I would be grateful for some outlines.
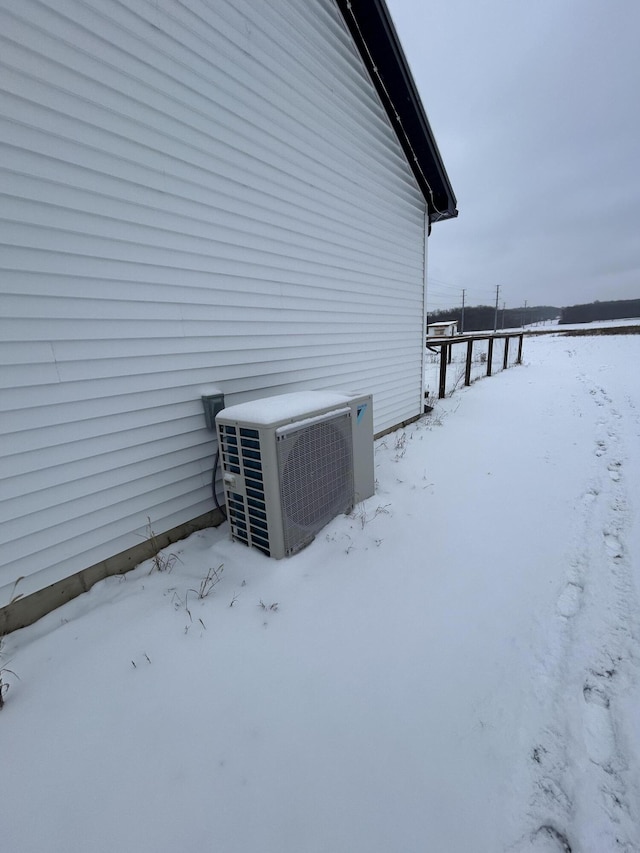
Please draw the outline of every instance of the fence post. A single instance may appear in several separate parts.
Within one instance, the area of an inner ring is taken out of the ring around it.
[[[519,336],[518,354],[517,357],[517,364],[521,364],[522,362],[523,337],[523,336],[522,332]]]
[[[439,399],[444,398],[446,393],[446,381],[447,359],[447,354],[448,346],[444,343],[440,348],[440,359],[439,382]]]
[[[494,337],[490,337],[488,340],[487,368],[486,375],[491,377],[492,373],[492,365],[493,351]]]
[[[469,386],[471,379],[472,353],[473,344],[473,340],[469,339],[467,343],[467,348],[465,370],[465,386]]]
[[[509,337],[505,337],[504,340],[503,368],[503,370],[506,370],[508,366],[509,338]]]

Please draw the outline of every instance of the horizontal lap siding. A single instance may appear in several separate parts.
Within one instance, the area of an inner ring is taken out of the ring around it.
[[[377,432],[420,412],[425,203],[332,0],[209,1],[0,0],[0,473],[0,586],[4,604],[16,577],[25,576],[17,591],[28,593],[139,543],[149,515],[157,531],[169,529],[211,510],[210,477],[215,444],[204,427],[200,396],[207,384],[223,388],[227,403],[298,389],[347,388],[374,392]]]

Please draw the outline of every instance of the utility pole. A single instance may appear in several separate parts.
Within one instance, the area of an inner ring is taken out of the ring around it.
[[[503,300],[502,311],[502,330],[504,330],[505,324],[505,310],[506,304]]]
[[[527,324],[527,300],[524,300],[524,321],[523,325],[526,326]]]
[[[466,290],[462,288],[462,299],[461,322],[461,327],[460,334],[464,334],[464,325],[465,303],[465,296]]]
[[[494,334],[496,333],[497,329],[498,306],[499,300],[500,285],[496,285],[496,299],[495,303],[494,326]]]

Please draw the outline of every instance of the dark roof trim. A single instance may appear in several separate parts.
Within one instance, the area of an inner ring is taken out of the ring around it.
[[[395,28],[384,0],[336,0],[344,19],[384,106],[428,205],[430,223],[458,216],[456,199]]]

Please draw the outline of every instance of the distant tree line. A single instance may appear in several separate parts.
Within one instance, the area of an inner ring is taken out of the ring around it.
[[[557,319],[562,311],[559,307],[549,306],[530,306],[519,308],[499,308],[497,318],[497,330],[521,327],[542,321]],[[464,332],[493,330],[495,318],[495,306],[480,305],[482,306],[465,306],[464,313]],[[428,323],[442,322],[454,320],[458,322],[458,331],[462,332],[462,309],[460,307],[453,309],[429,312],[428,317]]]
[[[580,323],[601,320],[632,318],[640,317],[640,298],[631,300],[599,301],[562,308],[559,323]]]

